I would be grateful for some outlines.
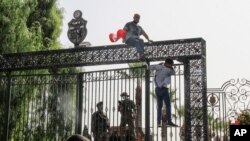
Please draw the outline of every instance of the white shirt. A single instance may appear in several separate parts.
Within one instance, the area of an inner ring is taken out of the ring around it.
[[[163,65],[151,65],[150,64],[149,69],[154,70],[156,70],[155,75],[155,83],[157,87],[166,87],[166,89],[171,82],[171,75],[174,75],[175,73],[175,71],[174,70]]]

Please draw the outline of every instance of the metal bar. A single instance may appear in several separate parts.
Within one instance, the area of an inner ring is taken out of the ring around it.
[[[83,104],[83,79],[82,81],[83,77],[83,74],[81,73],[79,74],[78,75],[78,85],[77,83],[78,87],[77,85],[78,91],[78,99],[79,97],[78,103],[79,101],[78,108],[78,115],[77,113],[78,117],[78,120],[76,121],[78,124],[77,128],[78,126],[77,133],[80,134],[81,134],[82,128],[82,120]]]
[[[6,103],[7,101],[6,105],[7,103],[6,108],[6,113],[5,117],[6,115],[5,122],[5,126],[4,133],[5,131],[4,136],[4,141],[8,141],[9,129],[10,112],[11,109],[10,108],[11,104],[10,106],[11,102],[11,88],[12,82],[11,73],[10,70],[7,74],[7,82],[8,80],[7,84],[8,82],[7,89]]]
[[[79,126],[78,120],[79,122],[79,104],[80,104],[79,100],[80,96],[79,95],[80,91],[79,93],[80,89],[79,91],[80,87],[79,89],[80,85],[80,81],[78,76],[77,83],[76,98],[76,105],[75,106],[76,110],[75,125],[75,133],[76,133],[80,132],[77,130],[79,130],[78,126]]]
[[[192,140],[191,131],[191,110],[190,112],[191,108],[190,89],[190,65],[189,61],[185,61],[184,64],[184,89],[185,93],[184,91],[185,99],[185,141],[190,141]]]
[[[145,135],[144,140],[146,141],[150,141],[150,115],[149,117],[150,113],[150,70],[148,69],[146,69],[145,74]],[[150,62],[148,61],[146,62],[149,67],[150,63]]]
[[[203,112],[202,110],[203,118],[203,135],[204,141],[208,141],[209,140],[208,137],[208,117],[207,110],[208,112],[207,107],[207,82],[206,65],[206,42],[204,41],[202,41],[202,52],[201,65],[202,77],[201,75],[202,83],[202,98]]]

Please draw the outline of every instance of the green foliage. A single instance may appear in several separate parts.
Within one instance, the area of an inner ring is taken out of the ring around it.
[[[1,10],[0,17],[0,38],[1,42],[0,53],[12,53],[28,51],[46,50],[59,48],[59,43],[57,40],[60,35],[62,22],[62,11],[57,7],[56,2],[58,0],[24,0],[20,1],[6,0],[0,0],[0,12]]]
[[[75,119],[75,106],[74,102],[76,99],[76,83],[77,75],[37,75],[39,76],[29,75],[21,76],[12,76],[11,103],[10,120],[9,129],[9,139],[14,140],[18,140],[41,141],[46,140],[50,141],[55,140],[65,140],[74,131]],[[5,81],[4,77],[0,77],[1,82]],[[7,82],[4,82],[5,86],[5,90],[7,86]],[[0,126],[1,132],[3,132],[3,130]],[[6,89],[4,93],[8,93]]]
[[[57,40],[60,35],[61,31],[60,28],[62,24],[62,12],[61,10],[57,8],[56,4],[57,0],[37,0],[37,4],[34,8],[33,10],[28,17],[27,22],[27,26],[28,28],[32,28],[34,23],[37,22],[39,22],[41,26],[40,25],[41,30],[42,40],[41,39],[42,45],[43,45],[41,49],[44,50],[55,49],[59,48]]]
[[[250,125],[250,110],[245,110],[241,112],[238,117],[237,120],[240,125]]]
[[[57,7],[57,0],[0,0],[0,39],[1,43],[0,48],[0,54],[9,53],[13,53],[35,51],[56,49],[60,48],[60,44],[57,39],[58,39],[61,32],[62,18],[62,10]],[[70,117],[64,118],[65,114],[61,108],[58,99],[62,99],[62,91],[52,91],[50,87],[46,89],[49,96],[45,98],[42,93],[41,85],[25,85],[20,86],[17,85],[12,87],[11,108],[9,140],[55,140],[55,134],[63,139],[73,130],[72,126],[74,118]],[[1,84],[0,92],[1,96],[0,105],[0,119],[1,123],[0,132],[0,140],[3,140],[3,130],[2,126],[5,120],[6,109],[7,101],[1,100],[6,98],[7,91],[6,89],[8,84],[5,80],[3,85]],[[42,72],[49,73],[46,71],[35,71],[15,72],[15,74],[23,74],[23,75],[40,73]],[[69,69],[61,69],[60,72],[75,72],[76,68],[71,68]],[[4,74],[0,74],[0,80],[5,79]],[[55,85],[54,88],[59,88],[63,85]],[[74,89],[70,87],[71,93],[75,93]],[[21,79],[17,79],[21,82],[27,80]],[[43,116],[46,115],[52,116],[50,118]],[[34,104],[33,102],[41,104]],[[46,128],[48,131],[44,132]]]
[[[135,77],[140,78],[137,80],[142,81],[139,79],[141,79],[145,78],[142,76],[145,76],[145,69],[141,68],[144,66],[144,63],[130,63],[128,64],[131,69],[130,68],[129,72],[130,70],[129,75],[131,77],[137,78]]]
[[[0,140],[3,140],[4,131],[5,127],[5,122],[6,124],[5,120],[4,115],[6,115],[6,113],[4,109],[6,109],[5,100],[6,102],[6,97],[5,93],[7,93],[7,85],[5,83],[7,80],[0,77],[0,87],[1,85],[0,92],[0,126],[1,124],[0,129]]]
[[[20,47],[27,46],[28,49],[29,47],[28,39],[29,37],[29,31],[27,27],[26,26],[26,21],[25,16],[26,18],[29,12],[29,10],[23,8],[22,3],[18,2],[19,1],[2,0],[1,2],[0,9],[1,13],[0,14],[0,38],[1,42],[0,53],[7,53],[16,52],[22,48]]]

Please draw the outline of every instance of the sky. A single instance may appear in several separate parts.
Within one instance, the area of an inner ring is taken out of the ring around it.
[[[250,0],[59,0],[59,7],[63,9],[63,30],[60,37],[60,41],[64,47],[72,47],[73,45],[67,38],[68,23],[73,17],[74,10],[81,10],[83,14],[83,18],[88,21],[86,26],[88,31],[85,41],[91,42],[92,46],[107,45],[113,45],[114,43],[110,42],[108,36],[111,33],[115,33],[119,29],[124,27],[125,23],[132,21],[134,13],[139,13],[141,17],[139,25],[141,25],[146,32],[153,41],[177,40],[179,39],[194,38],[201,37],[206,41],[207,73],[207,88],[217,88],[221,87],[223,83],[231,79],[240,79],[244,78],[250,80],[250,47],[249,43],[250,33]],[[93,69],[96,67],[86,67],[86,72]],[[123,42],[119,41],[115,44],[120,44]],[[117,64],[114,68],[119,66]]]

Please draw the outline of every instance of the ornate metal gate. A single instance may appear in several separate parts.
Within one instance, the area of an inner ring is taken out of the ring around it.
[[[51,69],[55,71],[57,68],[82,66],[126,63],[141,62],[135,48],[124,45],[115,45],[113,46],[107,46],[79,48],[58,50],[8,54],[0,55],[0,71],[8,74],[5,76],[1,77],[1,87],[3,92],[0,97],[2,97],[0,105],[4,112],[2,112],[4,118],[1,122],[1,135],[4,141],[13,136],[11,132],[11,119],[14,114],[11,113],[11,106],[16,102],[11,102],[12,97],[12,89],[15,82],[11,75],[15,71],[35,69]],[[146,63],[150,64],[150,62],[157,61],[161,61],[168,57],[183,63],[183,89],[185,105],[184,135],[183,136],[186,141],[190,140],[195,140],[193,133],[199,129],[199,139],[206,141],[208,140],[207,119],[206,70],[206,58],[205,41],[200,38],[195,39],[189,39],[153,42],[153,44],[146,44],[145,48],[145,52],[149,54]],[[38,110],[44,110],[43,108],[39,108],[39,104],[43,105],[43,99],[49,103],[50,99],[46,100],[48,93],[41,89],[40,86],[48,91],[54,90],[48,89],[49,85],[54,85],[53,82],[59,80],[48,81],[47,86],[37,84],[39,82],[45,82],[45,80],[36,79],[40,80],[36,83],[38,87],[31,87],[35,90],[30,90],[23,85],[20,89],[34,93],[35,97],[37,92],[41,97],[40,101],[27,102],[26,110],[31,110],[27,108],[34,104],[33,107],[37,106]],[[73,95],[77,109],[76,113],[72,112],[72,116],[75,116],[76,121],[72,123],[70,122],[71,127],[65,125],[61,128],[75,128],[75,133],[81,133],[82,125],[79,125],[84,115],[81,115],[82,110],[80,105],[81,93],[80,89],[74,93],[70,92],[69,94]],[[149,141],[151,124],[150,110],[151,106],[150,95],[151,87],[145,87],[145,135],[144,137],[145,141]],[[34,119],[36,124],[32,124],[32,126],[38,126],[37,129],[42,130],[45,123],[51,119],[39,121],[42,127],[39,126],[37,116],[43,117],[42,112],[37,115],[33,111],[28,116],[22,119]],[[79,81],[82,74],[77,74],[74,82],[68,88],[79,88],[83,82]],[[149,70],[145,70],[145,86],[150,86],[150,74]],[[20,86],[26,80],[22,77],[19,82],[14,86]],[[18,126],[23,127],[25,120],[19,122]],[[28,96],[28,101],[34,100],[32,96]],[[32,84],[33,80],[29,79],[27,83]],[[53,119],[56,114],[51,114],[50,118]],[[66,87],[60,83],[62,89]],[[58,102],[63,102],[59,97]],[[61,91],[53,91],[53,93],[57,93]],[[41,96],[41,93],[44,93],[45,97]],[[53,130],[56,132],[62,132],[58,130]],[[46,114],[50,111],[46,111],[44,113]],[[22,135],[14,135],[17,136],[24,136]],[[57,128],[59,129],[59,124]]]
[[[66,138],[74,133],[76,124],[76,116],[78,112],[75,103],[77,96],[77,92],[76,94],[78,80],[76,74],[53,75],[20,75],[2,76],[0,77],[1,95],[1,110],[7,109],[5,112],[1,111],[0,113],[6,112],[9,116],[4,115],[0,116],[1,120],[1,124],[0,128],[1,134],[1,139],[2,141],[5,133],[10,140],[24,140],[22,141],[30,140],[41,140],[55,140],[66,140]]]
[[[150,79],[150,83],[146,83],[146,69],[143,67],[138,67],[136,68],[132,68],[120,69],[101,71],[89,72],[85,72],[81,74],[82,82],[82,87],[80,91],[83,93],[83,100],[80,102],[83,104],[82,109],[83,113],[82,114],[81,122],[84,127],[88,127],[88,129],[92,130],[91,123],[95,121],[91,121],[91,117],[96,110],[97,110],[96,105],[99,102],[103,102],[104,108],[104,112],[107,116],[110,122],[110,134],[116,134],[117,137],[121,139],[125,136],[127,131],[129,131],[128,127],[124,129],[120,127],[121,121],[122,123],[121,115],[118,109],[119,102],[122,101],[121,94],[125,92],[129,95],[129,99],[135,104],[136,108],[131,119],[134,123],[134,127],[135,137],[136,141],[144,140],[145,132],[145,123],[146,121],[144,116],[146,112],[145,108],[146,102],[146,88],[150,86],[150,103],[152,103],[150,107],[150,115],[148,115],[150,118],[150,141],[163,141],[167,140],[172,141],[179,140],[184,137],[184,134],[181,134],[181,128],[161,128],[157,127],[157,117],[156,108],[157,110],[156,98],[154,90],[155,87],[153,82],[154,76],[152,72]],[[176,73],[172,78],[171,89],[171,94],[173,121],[182,127],[183,127],[184,123],[184,69],[183,64],[179,64],[174,66]],[[166,118],[164,115],[163,117],[165,120]],[[131,113],[125,113],[128,115]],[[162,111],[165,113],[165,110]]]
[[[229,125],[237,120],[237,118],[242,111],[250,109],[250,81],[245,79],[231,79],[223,84],[220,88],[209,88],[208,91],[208,114],[209,134],[210,138],[215,138],[213,139],[217,141],[221,140],[225,141],[229,141]]]

